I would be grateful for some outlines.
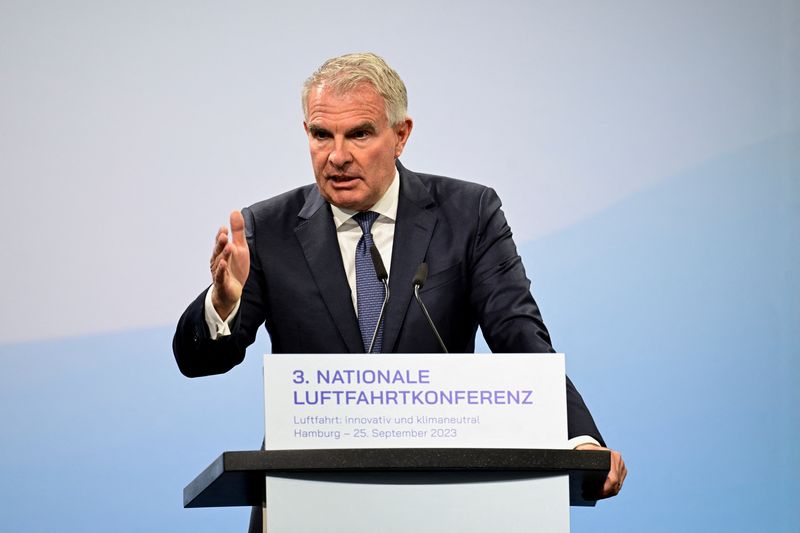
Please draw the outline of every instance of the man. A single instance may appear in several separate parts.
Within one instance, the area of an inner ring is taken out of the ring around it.
[[[435,352],[442,351],[418,307],[411,304],[413,276],[419,264],[426,261],[430,268],[423,297],[449,351],[472,352],[478,325],[493,352],[553,353],[550,338],[529,290],[530,286],[495,191],[477,184],[411,172],[398,163],[414,124],[407,114],[406,88],[396,72],[375,54],[350,54],[326,61],[303,85],[304,126],[308,139],[316,184],[297,189],[230,214],[230,228],[219,229],[210,264],[213,284],[191,304],[179,321],[172,348],[181,371],[191,377],[225,372],[242,361],[261,324],[267,326],[274,353],[335,353],[367,351],[378,316],[362,295],[365,244],[374,242],[389,271],[391,297],[376,339],[377,352]],[[583,449],[601,448],[603,441],[586,406],[571,382],[567,380],[568,430],[571,445]],[[619,454],[612,451],[612,465],[602,496],[618,494],[627,472]],[[376,279],[371,265],[368,278]]]

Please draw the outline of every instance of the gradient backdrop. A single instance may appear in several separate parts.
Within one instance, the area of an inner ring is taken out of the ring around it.
[[[573,532],[799,531],[800,395],[800,8],[799,0],[422,2],[141,1],[137,2],[0,0],[0,229],[2,233],[0,346],[0,530],[18,532],[242,531],[247,521],[247,509],[182,509],[182,487],[223,450],[258,448],[263,432],[259,355],[270,348],[264,334],[244,364],[224,376],[190,380],[179,375],[169,347],[174,323],[187,303],[208,283],[208,259],[214,232],[232,210],[312,180],[301,120],[299,85],[323,59],[349,51],[373,50],[386,57],[407,82],[416,127],[402,162],[414,170],[450,175],[494,185],[501,197],[556,347],[567,354],[569,373],[587,400],[609,444],[623,451],[631,472],[622,495],[591,509],[572,509]]]

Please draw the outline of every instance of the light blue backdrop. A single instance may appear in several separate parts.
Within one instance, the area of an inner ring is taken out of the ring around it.
[[[297,87],[321,60],[346,51],[372,49],[384,55],[407,81],[416,126],[403,162],[410,168],[482,181],[498,189],[556,347],[568,355],[568,370],[592,409],[608,443],[623,452],[631,472],[622,495],[590,509],[572,510],[573,531],[796,531],[800,427],[800,353],[800,2],[792,1],[666,3],[614,1],[602,3],[510,2],[494,4],[409,2],[389,8],[354,1],[278,6],[246,1],[200,6],[188,1],[129,3],[4,1],[0,6],[0,171],[5,191],[0,200],[5,304],[0,314],[0,522],[4,531],[212,531],[245,529],[247,509],[181,509],[181,488],[222,450],[256,448],[263,434],[259,356],[223,376],[191,380],[179,375],[169,351],[173,324],[183,308],[205,285],[211,238],[228,211],[310,180]],[[263,337],[250,351],[256,355],[270,349]]]

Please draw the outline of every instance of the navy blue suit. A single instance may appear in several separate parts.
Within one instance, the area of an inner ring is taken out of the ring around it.
[[[430,273],[421,294],[450,352],[473,352],[476,332],[479,325],[492,352],[553,353],[549,335],[530,291],[530,286],[495,191],[487,187],[454,179],[410,172],[399,164],[400,189],[390,274],[391,297],[386,311],[382,352],[413,353],[440,352],[439,345],[417,305],[413,303],[412,279],[419,264],[427,261]],[[241,362],[262,323],[269,331],[273,353],[358,353],[364,350],[336,235],[330,207],[312,184],[261,202],[243,210],[252,265],[231,335],[211,341],[204,317],[204,292],[192,303],[181,318],[172,345],[180,371],[190,377],[222,373]],[[590,435],[602,443],[602,438],[586,406],[571,382],[567,379],[568,436]]]

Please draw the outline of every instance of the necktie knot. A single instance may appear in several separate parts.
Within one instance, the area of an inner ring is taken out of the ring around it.
[[[361,228],[364,234],[371,234],[371,228],[373,224],[379,215],[377,212],[367,211],[363,211],[365,212],[360,212],[353,216],[353,217]]]

